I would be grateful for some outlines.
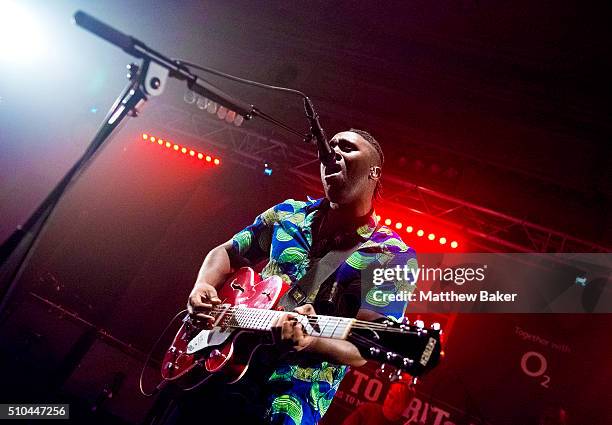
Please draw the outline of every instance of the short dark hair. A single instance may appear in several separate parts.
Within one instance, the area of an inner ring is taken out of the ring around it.
[[[381,170],[384,164],[384,155],[381,147],[377,140],[367,131],[353,128],[352,127],[349,131],[353,132],[360,135],[362,137],[376,150],[380,164]],[[374,192],[374,197],[377,201],[381,198],[382,190],[382,183],[380,179],[377,182]]]
[[[362,137],[367,141],[373,146],[377,153],[379,158],[381,169],[384,163],[384,155],[381,147],[377,140],[367,131],[353,128],[352,127],[349,131],[359,134]]]

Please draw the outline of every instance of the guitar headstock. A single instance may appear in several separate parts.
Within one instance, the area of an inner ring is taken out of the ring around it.
[[[395,367],[399,371],[406,372],[415,377],[421,375],[436,366],[439,362],[441,350],[440,336],[442,331],[438,322],[426,327],[423,321],[418,320],[411,324],[406,318],[399,322],[386,318],[382,318],[368,325],[361,321],[358,327],[354,326],[348,339],[357,346],[364,357]]]

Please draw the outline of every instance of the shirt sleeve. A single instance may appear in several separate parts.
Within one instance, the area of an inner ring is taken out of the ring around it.
[[[232,249],[230,254],[255,264],[264,259],[270,256],[271,245],[275,224],[288,219],[296,215],[306,203],[298,201],[292,199],[288,199],[268,209],[256,217],[253,223],[237,233],[232,238]]]
[[[362,299],[361,308],[373,311],[387,317],[392,317],[399,320],[403,317],[408,303],[408,297],[416,288],[416,281],[414,271],[418,269],[418,264],[415,250],[407,246],[401,239],[392,237],[383,243],[382,252],[378,254],[369,274],[362,279]],[[387,270],[392,269],[396,271],[390,279],[375,270]]]
[[[246,227],[237,233],[232,237],[232,246],[231,255],[245,259],[254,264],[262,260],[268,256],[270,250],[272,233],[275,221],[278,221],[278,209],[280,204],[272,207],[257,216],[252,224]]]

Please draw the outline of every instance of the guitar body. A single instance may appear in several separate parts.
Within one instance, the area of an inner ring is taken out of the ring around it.
[[[221,314],[212,330],[203,330],[195,326],[186,318],[164,356],[161,373],[163,379],[173,382],[183,389],[191,389],[216,376],[228,383],[237,382],[246,372],[252,355],[262,344],[261,332],[237,329],[224,325],[224,318]],[[289,285],[276,275],[264,280],[250,268],[245,267],[238,270],[217,292],[224,308],[245,307],[267,310],[275,309],[280,299],[289,290]]]
[[[163,379],[167,382],[172,382],[184,390],[192,389],[209,380],[217,378],[226,383],[235,383],[244,376],[255,353],[263,347],[272,345],[270,331],[283,313],[277,308],[280,300],[290,288],[278,275],[263,279],[249,267],[240,269],[217,290],[222,304],[215,306],[210,313],[215,319],[212,329],[203,329],[193,323],[189,316],[184,317],[182,325],[164,356],[161,373]],[[375,360],[393,367],[399,374],[403,371],[415,376],[420,376],[438,364],[441,352],[440,343],[440,328],[437,323],[426,329],[423,322],[418,320],[412,324],[405,318],[399,322],[383,317],[373,322],[341,317],[314,315],[309,316],[292,313],[307,334],[317,337],[346,340],[352,343],[357,347],[364,358]]]

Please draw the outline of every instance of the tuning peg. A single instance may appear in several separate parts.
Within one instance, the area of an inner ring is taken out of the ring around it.
[[[384,363],[382,363],[379,368],[375,371],[375,375],[378,379],[379,378],[383,377],[386,371],[386,364]]]
[[[406,368],[411,367],[414,362],[412,359],[405,357],[407,358],[403,358],[402,363],[403,363],[403,367]]]
[[[393,352],[387,352],[386,357],[389,362],[393,362],[396,360],[400,358],[401,357],[397,354]]]
[[[406,317],[404,316],[401,320],[401,324],[404,325],[408,325],[410,324],[410,320]]]
[[[436,330],[434,331],[438,331],[442,328],[441,327],[440,323],[436,322],[435,322],[431,325],[431,329]]]
[[[370,355],[374,357],[376,357],[380,355],[380,349],[375,347],[370,347],[369,350]]]
[[[420,329],[423,329],[425,326],[424,322],[421,320],[416,320],[414,323],[414,325]]]

